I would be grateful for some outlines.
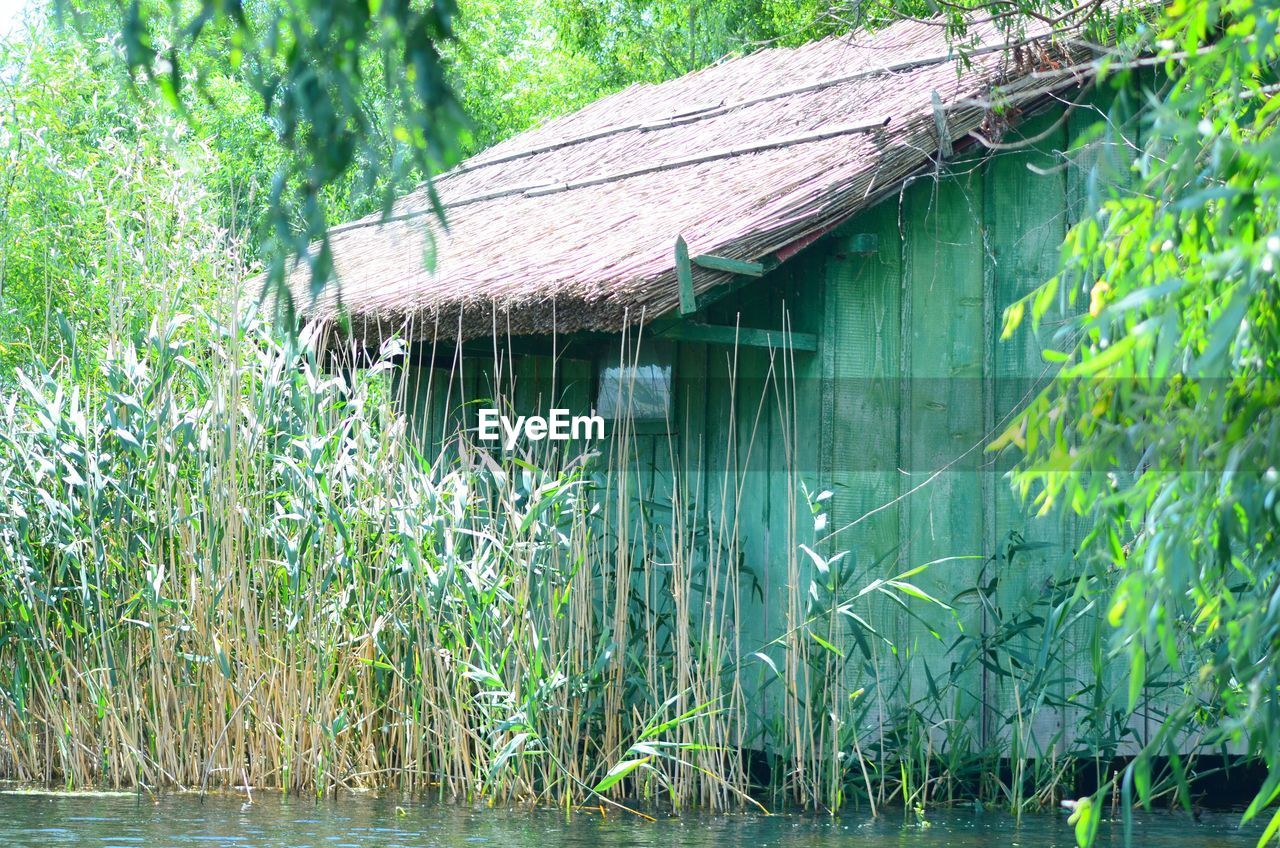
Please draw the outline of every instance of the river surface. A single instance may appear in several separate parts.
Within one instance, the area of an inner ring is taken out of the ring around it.
[[[132,794],[0,792],[0,847],[75,846],[79,848],[352,848],[472,848],[483,845],[504,848],[606,848],[610,846],[794,848],[817,846],[948,848],[1002,846],[1013,848],[1070,848],[1075,844],[1064,814],[1025,815],[1020,822],[1000,812],[939,811],[927,814],[928,827],[906,821],[899,810],[874,820],[855,812],[836,818],[810,814],[709,816],[692,814],[649,823],[624,815],[576,813],[570,818],[553,811],[524,812],[360,796],[318,801],[258,794],[250,805],[243,796],[170,794],[157,800]],[[1237,830],[1238,813],[1206,814],[1198,822],[1185,815],[1149,814],[1135,820],[1133,845],[1145,848],[1230,848],[1256,845],[1259,829]],[[1103,825],[1098,846],[1123,846],[1119,824]]]

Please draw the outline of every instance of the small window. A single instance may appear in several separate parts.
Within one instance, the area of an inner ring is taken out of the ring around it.
[[[601,361],[597,409],[597,413],[607,420],[617,420],[629,418],[634,421],[667,421],[671,412],[672,374],[672,354],[669,346],[656,346],[651,344],[646,351],[625,358],[616,354],[611,358],[607,356]]]

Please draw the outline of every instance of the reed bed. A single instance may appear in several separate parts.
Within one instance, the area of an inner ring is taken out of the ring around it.
[[[0,773],[13,780],[47,785],[206,788],[245,785],[314,793],[355,786],[387,786],[459,796],[572,804],[607,793],[724,807],[748,802],[750,781],[741,755],[748,712],[738,674],[741,647],[725,637],[740,614],[732,532],[695,552],[697,532],[678,523],[670,539],[647,536],[624,469],[600,469],[595,456],[490,455],[458,431],[435,456],[422,456],[395,395],[391,357],[361,371],[327,370],[253,323],[221,325],[207,318],[200,333],[184,333],[181,319],[159,327],[107,358],[100,379],[85,380],[71,358],[46,373],[23,375],[0,413],[0,483],[8,510],[0,525],[4,589],[0,652]],[[660,543],[667,568],[647,569]]]
[[[41,785],[203,789],[251,786],[313,794],[369,786],[495,802],[727,808],[791,802],[831,810],[852,802],[917,809],[977,796],[1019,809],[1055,803],[1083,760],[1104,770],[1130,731],[1090,608],[1108,575],[1081,575],[1013,608],[990,586],[969,590],[991,615],[987,631],[956,636],[951,667],[923,692],[909,690],[914,648],[867,631],[854,651],[843,634],[872,620],[872,603],[924,604],[888,582],[895,565],[801,547],[802,522],[822,511],[826,497],[795,476],[785,628],[758,645],[745,638],[753,588],[741,568],[736,509],[743,493],[728,474],[700,482],[690,452],[670,443],[667,518],[654,520],[630,454],[638,435],[622,424],[606,446],[559,453],[526,445],[508,453],[478,446],[464,423],[425,441],[405,415],[409,382],[396,377],[405,349],[391,341],[370,368],[322,367],[305,338],[292,345],[231,309],[228,320],[175,318],[110,351],[97,374],[84,375],[74,354],[22,376],[0,411],[0,777]],[[1008,681],[1017,708],[984,738],[954,705],[983,697],[968,689],[980,664]],[[763,396],[737,398],[789,419],[786,363],[777,361]],[[1095,642],[1093,663],[1066,675],[1059,654],[1084,627]],[[1083,719],[1048,740],[1032,731],[1037,714],[1078,708]],[[728,450],[746,456],[750,437]]]

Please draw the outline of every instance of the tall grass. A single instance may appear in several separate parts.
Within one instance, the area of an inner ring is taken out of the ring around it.
[[[9,508],[0,525],[4,591],[0,650],[0,771],[16,780],[73,786],[277,786],[301,792],[380,784],[466,796],[576,803],[606,790],[722,807],[746,802],[750,785],[741,754],[749,716],[740,678],[742,647],[728,637],[741,615],[732,530],[709,546],[678,520],[663,546],[665,569],[649,569],[657,540],[636,523],[624,468],[601,470],[592,456],[492,456],[458,433],[437,456],[421,456],[393,393],[389,359],[363,371],[323,370],[310,354],[291,351],[258,326],[220,325],[208,318],[201,333],[185,333],[183,319],[160,325],[107,359],[100,379],[84,380],[72,355],[47,372],[24,376],[0,413],[0,492]]]
[[[1017,809],[1054,803],[1081,757],[1110,758],[1129,731],[1103,649],[1069,681],[1061,670],[1065,633],[1090,625],[1091,593],[1072,580],[1011,606],[990,586],[959,592],[986,606],[993,624],[979,634],[949,633],[951,665],[919,693],[909,689],[917,649],[870,630],[873,602],[929,603],[889,561],[860,564],[854,552],[818,552],[802,545],[797,527],[828,500],[796,480],[784,628],[755,645],[747,637],[753,588],[742,568],[737,511],[746,483],[721,475],[712,498],[678,444],[670,445],[669,517],[653,518],[628,453],[638,437],[623,421],[605,450],[483,449],[459,426],[428,451],[404,414],[408,382],[392,378],[404,349],[391,342],[371,368],[322,368],[307,344],[292,348],[256,322],[199,317],[158,322],[131,344],[117,344],[96,377],[79,374],[74,348],[50,367],[21,376],[0,414],[0,776],[47,785],[211,788],[244,785],[308,792],[374,786],[500,801],[736,806],[789,801],[832,810],[852,801],[920,808],[976,795]],[[985,739],[956,704],[992,702],[969,688],[979,666],[1006,680],[1015,707]],[[1037,732],[1038,714],[1084,706],[1086,694],[1096,703],[1078,729]],[[785,390],[744,404],[779,403],[786,421]]]

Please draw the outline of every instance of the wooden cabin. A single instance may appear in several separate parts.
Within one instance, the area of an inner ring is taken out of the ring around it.
[[[932,562],[909,583],[956,610],[881,602],[867,621],[895,647],[849,671],[851,693],[891,662],[909,667],[891,686],[880,681],[878,721],[957,674],[934,720],[961,723],[974,743],[1034,723],[1033,744],[1062,751],[1085,747],[1101,715],[1112,715],[1109,690],[1072,664],[1096,647],[1097,629],[1014,635],[1033,653],[1044,639],[1065,640],[1058,703],[1018,704],[1016,678],[959,656],[954,627],[980,639],[1000,616],[1032,615],[1070,568],[1079,529],[1057,518],[1034,518],[1010,491],[1005,458],[986,449],[1013,413],[1054,371],[1041,355],[1055,327],[1001,337],[1003,310],[1055,274],[1065,233],[1129,170],[1129,150],[1088,130],[1102,120],[1137,138],[1129,96],[1092,92],[1092,55],[1084,44],[1030,34],[1015,44],[989,26],[977,26],[965,51],[951,45],[938,25],[905,21],[873,34],[834,37],[794,49],[762,50],[659,85],[636,85],[486,150],[434,181],[449,227],[442,228],[424,189],[403,198],[388,219],[375,216],[336,228],[331,239],[341,284],[308,310],[316,320],[348,315],[351,338],[372,351],[392,336],[406,340],[407,411],[423,441],[437,447],[474,423],[474,407],[495,403],[524,416],[555,406],[606,418],[608,452],[640,516],[625,545],[634,571],[669,568],[683,545],[721,544],[740,575],[740,644],[767,644],[804,617],[794,587],[841,550],[854,587]],[[836,634],[843,649],[853,650],[852,634]]]

